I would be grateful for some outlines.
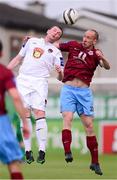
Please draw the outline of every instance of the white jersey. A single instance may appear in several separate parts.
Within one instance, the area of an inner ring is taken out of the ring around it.
[[[46,78],[50,76],[50,73],[56,64],[57,65],[63,66],[63,60],[62,55],[59,49],[58,49],[52,44],[48,42],[44,42],[46,41],[42,38],[33,38],[29,39],[25,45],[24,47],[23,45],[19,53],[24,59],[23,60],[22,66],[21,64],[19,71],[19,75],[23,75],[30,76],[38,78]]]

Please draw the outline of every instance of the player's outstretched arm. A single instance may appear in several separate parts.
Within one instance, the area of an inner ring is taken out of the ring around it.
[[[19,64],[21,63],[21,60],[23,60],[23,57],[18,54],[18,55],[11,60],[7,67],[7,68],[12,70],[13,69]]]
[[[100,61],[100,66],[106,68],[104,69],[109,70],[110,69],[110,65],[108,61],[104,58],[103,57]]]
[[[19,94],[16,88],[10,88],[8,91],[8,92],[12,99],[17,112],[18,112],[18,113],[22,120],[23,124],[23,133],[25,138],[28,138],[29,136],[29,130],[28,123],[26,119],[26,114],[25,109],[22,102]]]
[[[56,65],[55,66],[56,71],[58,74],[57,79],[60,81],[62,81],[63,77],[63,71],[61,67],[62,66]]]
[[[99,62],[101,67],[103,67],[108,70],[110,69],[110,65],[106,58],[104,57],[103,53],[99,50],[97,50],[96,53],[99,58],[100,56],[100,62]]]

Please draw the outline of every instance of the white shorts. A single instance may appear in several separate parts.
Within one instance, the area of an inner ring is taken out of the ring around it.
[[[20,94],[23,101],[25,107],[32,109],[36,109],[40,110],[45,111],[46,103],[47,103],[48,89],[48,82],[47,78],[37,78],[21,75],[20,74],[17,78],[16,82],[18,90]]]

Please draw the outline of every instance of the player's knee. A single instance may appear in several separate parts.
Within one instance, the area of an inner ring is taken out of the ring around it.
[[[37,120],[36,123],[36,130],[41,129],[47,129],[47,123],[45,119],[39,119],[41,120]]]
[[[85,125],[86,132],[88,135],[92,135],[93,132],[94,134],[93,125],[92,123],[88,123],[86,124]]]
[[[39,110],[33,110],[35,118],[37,119],[39,117],[45,117],[45,111]]]

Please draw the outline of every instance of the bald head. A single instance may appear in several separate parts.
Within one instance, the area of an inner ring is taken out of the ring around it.
[[[84,35],[83,40],[83,46],[87,48],[90,48],[91,49],[96,43],[99,38],[98,32],[96,30],[92,29],[91,30],[87,30]]]
[[[98,42],[99,38],[99,33],[94,29],[89,29],[91,30],[87,30],[93,32],[94,33],[94,37]]]

